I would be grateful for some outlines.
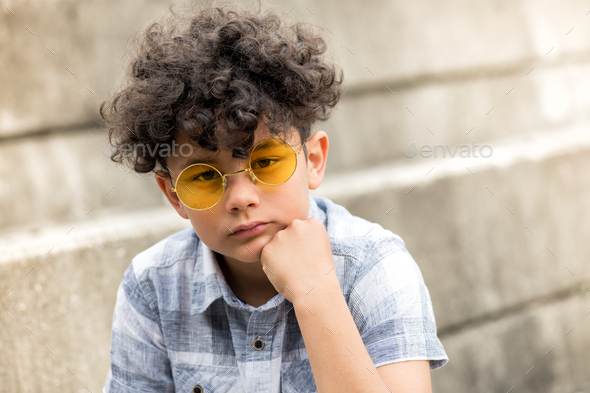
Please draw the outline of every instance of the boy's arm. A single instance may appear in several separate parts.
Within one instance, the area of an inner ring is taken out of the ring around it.
[[[322,393],[348,391],[355,392],[404,392],[431,393],[431,385],[429,360],[419,360],[393,363],[375,368],[356,326],[335,275],[329,275],[332,279],[326,278],[325,284],[320,288],[316,287],[308,294],[293,301],[294,308],[313,372],[318,392]]]
[[[137,281],[132,263],[123,276],[123,280],[118,290],[113,322],[111,344],[111,367],[102,393],[137,392],[174,392],[174,385],[169,360],[155,313],[150,309]]]
[[[429,392],[431,388],[429,370],[441,367],[449,360],[436,334],[436,325],[429,294],[417,265],[398,236],[387,236],[363,247],[372,247],[365,251],[362,259],[350,263],[357,268],[347,305],[335,269],[330,240],[323,224],[315,216],[304,220],[294,219],[287,228],[276,233],[260,254],[263,269],[275,288],[294,305],[298,323],[302,334],[318,392],[323,393],[349,390],[363,392],[387,392],[383,377],[392,388],[407,386],[418,392]],[[402,369],[412,371],[397,379]],[[376,371],[374,364],[388,366]],[[404,365],[390,365],[401,362],[408,362]],[[357,257],[340,255],[345,258]]]

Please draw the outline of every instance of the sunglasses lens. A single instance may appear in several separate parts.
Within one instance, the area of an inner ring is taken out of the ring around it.
[[[255,147],[251,154],[250,163],[253,172],[258,180],[267,185],[278,185],[283,183],[290,179],[296,168],[296,155],[291,146],[279,138],[271,138],[263,141]]]
[[[177,194],[182,203],[191,208],[196,209],[205,209],[214,205],[219,201],[223,193],[222,176],[214,167],[204,164],[198,164],[187,168],[181,173],[176,186]]]

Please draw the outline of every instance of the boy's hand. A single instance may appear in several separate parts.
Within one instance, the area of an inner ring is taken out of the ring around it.
[[[292,303],[306,296],[311,290],[322,291],[326,289],[340,289],[334,265],[329,237],[323,224],[316,217],[311,217],[304,220],[294,219],[287,228],[276,233],[269,243],[264,246],[261,253],[261,262],[264,271],[274,287],[281,295]]]

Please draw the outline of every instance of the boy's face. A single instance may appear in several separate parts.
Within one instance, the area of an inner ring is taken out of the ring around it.
[[[184,206],[171,189],[179,173],[191,163],[214,159],[210,164],[224,174],[243,169],[248,166],[248,159],[233,158],[231,150],[223,149],[217,152],[211,152],[193,144],[193,156],[187,157],[177,154],[168,158],[167,166],[171,171],[172,180],[156,172],[156,181],[172,205],[183,218],[189,219],[198,237],[211,249],[224,256],[226,260],[245,262],[259,262],[262,248],[273,238],[275,233],[286,228],[293,219],[306,219],[309,211],[309,189],[316,189],[321,183],[325,170],[328,147],[328,138],[324,131],[317,131],[306,144],[309,158],[307,163],[299,134],[294,128],[289,136],[282,138],[288,141],[296,152],[302,150],[297,156],[297,167],[291,178],[283,184],[271,186],[260,183],[254,184],[247,172],[227,177],[227,186],[219,202],[209,209],[197,211]],[[247,237],[235,236],[236,227],[262,221],[266,224],[261,232]],[[273,136],[262,123],[255,132],[255,139],[252,149],[259,141]],[[181,135],[176,141],[178,145],[189,142]]]

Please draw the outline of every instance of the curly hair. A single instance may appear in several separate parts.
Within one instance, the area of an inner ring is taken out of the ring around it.
[[[300,22],[287,27],[274,11],[253,13],[248,11],[216,7],[178,15],[173,10],[171,19],[152,23],[135,43],[140,42],[126,71],[127,85],[100,105],[100,115],[109,128],[108,139],[112,148],[110,160],[120,163],[128,162],[137,173],[147,173],[159,166],[170,176],[166,163],[168,155],[156,154],[165,148],[169,152],[172,141],[181,133],[189,141],[211,151],[219,151],[219,145],[232,151],[232,157],[245,159],[254,141],[254,132],[262,120],[273,135],[280,135],[294,127],[298,132],[302,142],[309,139],[314,122],[327,120],[340,98],[343,73],[336,65],[321,58],[327,48],[324,39],[313,31],[312,26]],[[125,154],[124,146],[145,145],[151,154],[140,153],[135,147],[133,155]]]

